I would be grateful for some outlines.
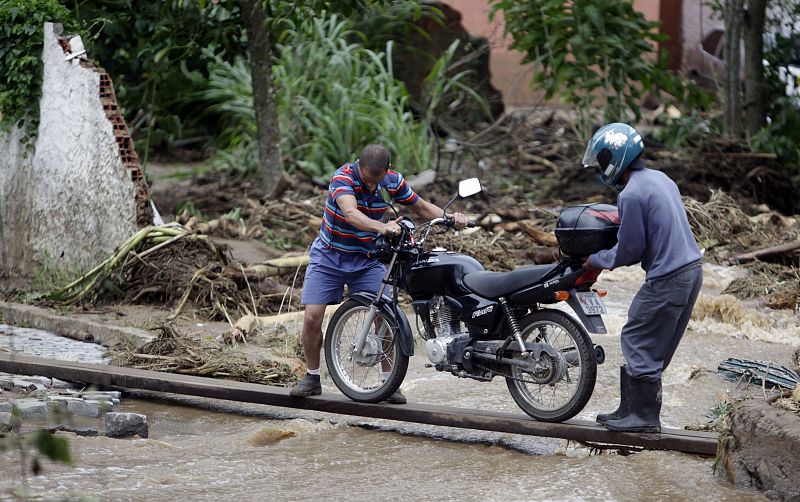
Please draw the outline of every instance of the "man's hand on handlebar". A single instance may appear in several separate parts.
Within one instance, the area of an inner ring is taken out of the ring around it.
[[[452,222],[452,226],[456,229],[459,230],[464,228],[468,225],[469,221],[466,215],[459,212],[448,215],[448,219]]]
[[[391,236],[400,235],[401,229],[399,225],[399,221],[402,220],[402,216],[393,220],[386,222],[381,230],[381,235],[386,236]]]

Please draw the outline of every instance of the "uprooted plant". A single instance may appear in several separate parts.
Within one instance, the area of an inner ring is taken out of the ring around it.
[[[115,253],[85,274],[66,286],[43,297],[44,300],[56,301],[68,305],[83,303],[95,304],[113,300],[123,300],[130,303],[153,301],[174,307],[171,317],[178,316],[190,301],[197,307],[197,312],[209,319],[225,319],[231,321],[231,316],[271,312],[283,300],[288,288],[246,269],[240,264],[231,262],[222,248],[203,235],[193,233],[179,226],[163,226],[143,228],[118,247]]]

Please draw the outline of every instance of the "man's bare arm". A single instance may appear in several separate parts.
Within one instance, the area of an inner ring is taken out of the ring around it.
[[[356,199],[354,195],[340,195],[335,202],[343,212],[349,224],[358,229],[364,231],[369,231],[378,233],[382,235],[399,233],[400,229],[395,221],[390,221],[385,223],[370,218],[358,210]]]

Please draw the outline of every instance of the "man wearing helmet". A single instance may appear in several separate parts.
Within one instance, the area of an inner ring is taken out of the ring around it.
[[[684,333],[702,284],[702,255],[694,239],[677,185],[662,172],[646,168],[642,155],[644,148],[641,136],[631,125],[612,123],[600,128],[590,140],[582,163],[584,167],[598,167],[603,183],[620,191],[617,202],[620,218],[617,243],[613,248],[590,255],[583,264],[586,270],[609,269],[640,263],[646,274],[646,280],[634,298],[628,312],[628,319],[621,333],[621,347],[626,364],[620,367],[621,402],[617,410],[611,413],[598,415],[597,421],[609,430],[623,432],[660,432],[661,390],[661,375],[669,364]]]

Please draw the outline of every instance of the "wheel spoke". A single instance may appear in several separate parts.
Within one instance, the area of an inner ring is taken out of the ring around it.
[[[355,306],[339,317],[327,336],[333,338],[326,342],[331,350],[331,372],[337,375],[337,385],[342,384],[356,393],[370,393],[380,389],[385,383],[383,377],[384,372],[394,374],[399,371],[405,372],[405,366],[398,370],[398,360],[396,332],[380,312],[369,328],[363,351],[359,354],[354,353],[353,346],[358,335],[365,324],[369,308],[365,306]]]
[[[546,383],[537,382],[536,373],[532,374],[517,367],[512,368],[512,376],[516,379],[515,384],[524,400],[533,408],[549,411],[555,410],[568,404],[578,390],[578,382],[570,377],[570,369],[575,368],[580,372],[580,363],[577,358],[572,362],[568,362],[562,355],[564,351],[573,351],[577,353],[578,347],[571,334],[562,327],[552,322],[543,321],[533,324],[523,335],[524,340],[532,339],[539,343],[545,343],[551,345],[559,355],[560,360],[554,364],[561,365],[566,373],[559,377],[554,382]],[[549,365],[549,371],[553,371],[553,364]],[[548,356],[542,355],[543,360]]]

